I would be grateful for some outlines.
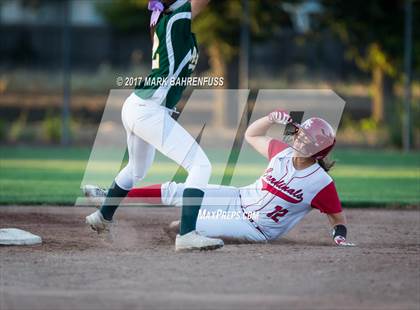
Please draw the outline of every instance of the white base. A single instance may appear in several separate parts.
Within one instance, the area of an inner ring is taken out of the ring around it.
[[[38,236],[26,231],[14,228],[7,228],[3,229],[0,229],[0,245],[31,245],[38,244],[42,243],[42,239]]]

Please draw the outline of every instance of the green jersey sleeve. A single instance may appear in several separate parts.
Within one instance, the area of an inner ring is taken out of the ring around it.
[[[148,77],[135,90],[136,95],[143,99],[151,100],[159,104],[163,104],[171,108],[177,104],[186,86],[171,85],[171,81],[181,78],[191,76],[192,70],[191,62],[193,54],[196,62],[198,55],[198,50],[194,34],[191,33],[191,5],[189,1],[169,14],[164,15],[159,21],[156,27],[153,41],[152,62],[152,70]],[[171,99],[166,97],[171,95]]]

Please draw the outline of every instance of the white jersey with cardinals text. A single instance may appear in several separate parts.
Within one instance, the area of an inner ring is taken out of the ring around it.
[[[315,207],[324,213],[337,213],[342,211],[341,205],[333,180],[322,168],[317,162],[306,169],[300,170],[295,169],[292,161],[293,149],[278,140],[274,139],[270,142],[268,154],[270,161],[265,173],[253,184],[240,188],[241,202],[242,207],[246,213],[258,212],[258,217],[254,220],[268,240],[272,240],[286,233],[292,228],[310,211]]]

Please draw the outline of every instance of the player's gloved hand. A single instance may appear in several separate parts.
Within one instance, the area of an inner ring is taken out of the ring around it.
[[[337,236],[333,238],[334,241],[337,246],[345,246],[350,247],[357,246],[353,243],[349,242],[347,242],[345,237],[341,236]]]
[[[291,122],[292,120],[290,116],[287,112],[280,110],[275,110],[268,115],[268,118],[271,123],[282,124],[280,125],[285,125]]]
[[[333,239],[335,244],[338,246],[346,246],[348,247],[355,246],[355,244],[350,242],[347,242],[346,239],[347,233],[347,229],[344,225],[340,224],[335,226],[334,227],[331,231],[331,235]]]

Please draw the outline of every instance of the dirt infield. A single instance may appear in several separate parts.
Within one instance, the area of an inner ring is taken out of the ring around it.
[[[117,215],[117,223],[112,238],[101,238],[82,224],[85,216],[94,209],[63,207],[0,207],[0,228],[17,227],[41,235],[44,241],[43,245],[24,247],[0,247],[0,309],[257,309],[419,309],[420,291],[419,253],[420,249],[420,211],[384,210],[347,210],[351,240],[359,245],[355,248],[339,248],[332,246],[327,231],[327,219],[318,212],[312,212],[286,237],[273,243],[264,245],[226,245],[223,249],[205,253],[174,253],[172,242],[163,231],[162,227],[178,217],[178,210],[171,208],[122,208]]]

